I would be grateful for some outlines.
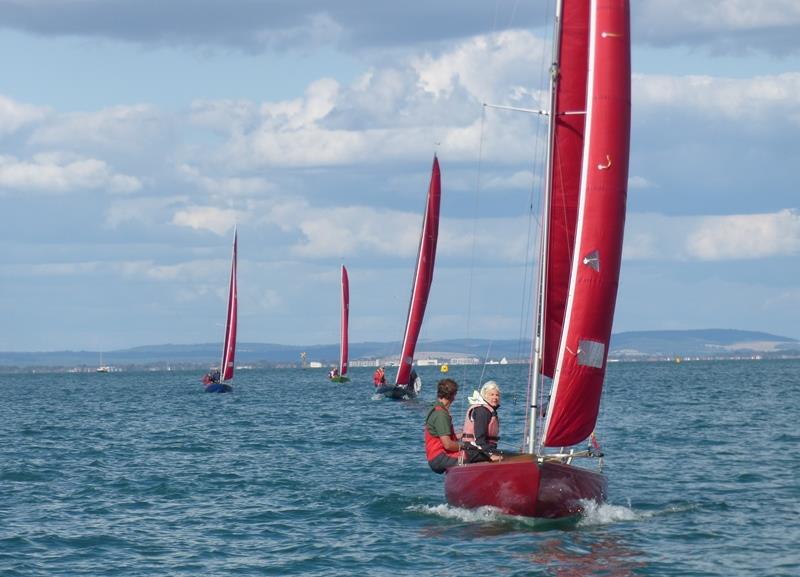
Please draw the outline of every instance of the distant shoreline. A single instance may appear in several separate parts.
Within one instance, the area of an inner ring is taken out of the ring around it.
[[[612,334],[608,354],[609,362],[633,362],[715,360],[755,360],[763,358],[800,358],[800,340],[760,332],[729,329],[704,329],[700,330],[635,331]],[[145,371],[162,370],[207,370],[219,363],[219,342],[188,345],[169,344],[100,351],[0,352],[0,372],[95,372],[102,364],[117,369]],[[526,363],[531,349],[530,340],[496,340],[472,338],[463,339],[424,340],[419,343],[414,357],[419,366],[436,366],[445,363],[452,365],[509,364]],[[303,346],[245,342],[239,341],[235,360],[238,366],[257,368],[300,368],[305,366],[331,367],[339,357],[339,344]],[[399,342],[351,342],[349,347],[350,367],[392,365],[398,362]]]
[[[113,378],[113,373],[150,372],[195,372],[200,373],[208,370],[209,365],[205,363],[187,363],[167,367],[162,364],[142,364],[113,365],[108,372],[99,373],[94,366],[16,366],[0,365],[0,374],[98,374],[98,379]],[[783,360],[800,360],[800,351],[792,354],[714,355],[702,356],[678,356],[612,357],[608,358],[608,364],[659,363],[731,362],[745,361],[749,362]],[[300,363],[274,362],[254,363],[243,366],[237,366],[237,371],[264,370],[301,370],[325,372],[335,365],[334,360],[315,367],[305,366]],[[378,363],[371,366],[355,366],[352,370],[369,370],[380,364],[391,367],[391,363]],[[509,361],[504,365],[527,365],[527,359],[515,359]],[[461,363],[462,366],[475,366],[482,363]],[[499,366],[498,362],[485,363],[486,366]],[[440,365],[427,365],[431,367],[437,367]]]

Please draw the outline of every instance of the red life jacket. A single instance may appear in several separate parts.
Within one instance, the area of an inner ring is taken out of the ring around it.
[[[467,441],[475,441],[474,423],[472,415],[473,411],[479,407],[483,407],[487,409],[491,412],[491,418],[488,424],[488,428],[486,437],[489,444],[496,447],[500,439],[499,431],[500,427],[497,412],[494,408],[484,404],[473,404],[468,409],[465,418],[462,435],[462,440]]]
[[[439,455],[444,453],[448,456],[455,458],[459,457],[460,451],[450,451],[446,450],[440,438],[431,434],[428,428],[428,419],[434,411],[446,410],[443,406],[438,403],[427,415],[424,427],[424,432],[426,457],[429,462]],[[458,441],[451,420],[450,427],[450,438],[454,441]]]
[[[373,382],[375,386],[382,385],[380,384],[385,384],[385,373],[379,369],[377,370],[376,370],[373,376]]]

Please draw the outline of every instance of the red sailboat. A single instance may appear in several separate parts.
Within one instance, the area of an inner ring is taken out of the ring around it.
[[[607,488],[606,478],[598,471],[577,465],[579,461],[602,464],[602,455],[591,445],[582,451],[574,447],[593,436],[605,372],[620,269],[627,190],[630,122],[630,39],[629,0],[560,0],[557,6],[552,69],[548,166],[545,194],[534,345],[530,372],[529,409],[523,453],[498,462],[461,465],[446,470],[445,493],[448,504],[470,508],[492,505],[510,514],[553,519],[579,515],[586,500],[604,501]],[[539,400],[544,376],[552,379],[549,404],[543,412]]]
[[[349,312],[349,283],[347,271],[343,264],[341,270],[341,322],[340,351],[338,368],[333,370],[330,376],[331,382],[348,382],[349,378],[346,376],[348,369],[348,334]]]
[[[234,233],[231,270],[229,284],[226,325],[220,370],[206,374],[203,378],[204,387],[206,392],[230,392],[233,388],[231,384],[226,382],[232,379],[234,374],[234,361],[236,345],[238,300],[237,293],[237,232],[235,229]]]
[[[410,302],[398,369],[394,385],[382,385],[375,391],[393,399],[413,398],[420,392],[421,381],[412,367],[416,345],[420,332],[433,279],[434,267],[438,235],[439,218],[441,195],[441,178],[438,158],[434,155],[431,177],[428,191],[424,216]]]

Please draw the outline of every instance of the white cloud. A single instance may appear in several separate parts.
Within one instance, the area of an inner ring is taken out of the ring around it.
[[[191,206],[183,209],[177,210],[173,216],[172,223],[179,226],[188,227],[197,230],[208,230],[218,235],[222,236],[233,228],[237,222],[242,222],[246,216],[242,213],[235,210],[204,206]]]
[[[0,138],[9,135],[17,131],[24,126],[40,122],[49,114],[49,109],[17,102],[1,94],[0,95]]]
[[[208,280],[208,270],[222,270],[230,264],[219,260],[194,260],[172,265],[161,265],[149,260],[133,260],[131,261],[90,261],[17,265],[12,267],[5,267],[6,272],[13,271],[14,275],[41,277],[82,277],[98,274],[107,275],[111,273],[124,277],[133,278],[146,278],[158,281],[171,281],[191,279],[198,280]],[[204,285],[195,283],[192,290],[200,287],[198,294],[209,292],[218,292],[217,288],[210,289]]]
[[[296,231],[298,224],[303,216],[309,213],[309,204],[304,198],[292,198],[290,199],[276,199],[268,203],[263,203],[258,206],[253,208],[253,212],[258,215],[255,218],[257,224],[262,224],[273,225],[285,232]]]
[[[629,176],[628,183],[628,189],[646,189],[656,187],[653,183],[646,178],[641,176]]]
[[[203,175],[198,168],[187,164],[178,166],[178,172],[183,179],[204,191],[213,195],[226,198],[232,196],[247,197],[269,191],[274,189],[274,185],[265,179],[258,177],[243,178],[239,177],[225,177],[215,178]]]
[[[687,108],[709,119],[728,119],[739,123],[767,119],[782,122],[787,118],[800,125],[800,72],[788,72],[780,75],[748,78],[719,78],[708,76],[650,76],[635,74],[633,84],[633,99],[638,109],[645,109],[652,114],[669,114],[668,107]]]
[[[242,132],[255,125],[259,117],[258,108],[253,102],[241,100],[197,100],[191,103],[189,118],[190,122],[198,126],[204,126],[225,134]]]
[[[179,177],[208,195],[208,206],[190,205],[191,195],[154,196],[118,199],[113,200],[106,213],[106,225],[113,228],[127,222],[153,226],[170,223],[199,230],[210,230],[223,236],[236,222],[244,222],[247,218],[245,209],[237,210],[231,206],[235,200],[247,207],[250,203],[249,198],[273,190],[273,185],[265,179],[256,177],[250,178],[226,177],[214,178],[203,175],[198,168],[185,164],[177,167]]]
[[[141,104],[132,106],[118,106],[87,113],[72,113],[55,116],[45,125],[40,126],[31,136],[31,143],[40,146],[65,148],[98,147],[102,150],[112,150],[149,149],[162,140],[169,131],[169,122],[163,113],[153,106]]]
[[[773,257],[800,255],[800,214],[795,210],[783,210],[776,213],[720,216],[672,217],[650,214],[630,214],[626,228],[624,255],[626,259],[719,261],[759,259]]]
[[[788,27],[800,24],[800,5],[794,0],[705,0],[700,10],[694,0],[644,0],[639,7],[652,26],[660,21],[666,28],[673,29],[681,27],[709,31],[729,30],[728,31],[760,29],[774,27]]]
[[[304,15],[302,24],[293,27],[274,29],[259,29],[253,36],[259,44],[276,48],[282,48],[295,45],[303,46],[306,50],[338,42],[343,33],[343,27],[333,19],[326,12]],[[237,10],[234,6],[230,10]]]
[[[208,270],[224,270],[225,265],[222,261],[206,260],[195,260],[171,265],[162,265],[156,264],[151,261],[127,261],[112,263],[105,265],[125,277],[148,278],[157,281],[171,281],[191,279],[208,279]],[[205,287],[200,293],[205,292]]]
[[[322,210],[314,209],[295,215],[298,228],[304,239],[293,247],[292,252],[298,256],[311,257],[341,257],[345,255],[372,254],[399,256],[408,256],[416,253],[421,225],[421,219],[419,215],[361,207]]]
[[[115,172],[103,161],[91,158],[85,158],[57,153],[42,153],[34,156],[31,161],[22,161],[12,156],[0,156],[0,188],[8,188],[18,190],[26,190],[48,194],[57,194],[83,190],[105,189],[111,192],[128,193],[141,189],[141,183],[137,178]]]
[[[128,222],[146,225],[161,225],[165,220],[165,214],[169,214],[174,205],[184,205],[189,201],[187,196],[170,196],[168,197],[144,197],[115,199],[106,212],[106,225],[111,228],[115,228],[124,223]]]
[[[800,253],[800,213],[793,210],[784,210],[774,214],[737,215],[716,217],[700,217],[696,219],[696,225],[686,239],[686,251],[689,256],[701,260],[734,260],[796,255]]]
[[[418,157],[421,150],[431,151],[439,144],[441,151],[452,159],[473,160],[480,144],[482,101],[541,108],[543,95],[536,87],[543,78],[533,78],[519,72],[541,66],[546,44],[528,32],[510,31],[465,40],[439,54],[429,53],[421,57],[407,57],[363,74],[345,88],[331,78],[322,78],[309,84],[302,98],[262,103],[259,107],[243,101],[196,102],[191,116],[194,123],[212,128],[228,139],[219,154],[220,164],[242,170],[276,166],[295,167],[359,164]],[[507,162],[529,158],[532,147],[539,145],[531,116],[491,110],[486,116],[494,122],[484,124],[487,158]]]
[[[531,259],[529,244],[536,241],[528,237],[529,223],[526,216],[503,218],[457,219],[444,219],[440,222],[439,253],[464,259],[493,263],[519,264]]]
[[[45,263],[29,265],[22,267],[14,267],[18,269],[14,274],[44,277],[81,276],[95,272],[101,269],[103,263],[97,262],[68,262],[66,263]]]
[[[417,252],[423,216],[419,213],[380,209],[362,206],[338,207],[323,209],[313,207],[302,201],[287,200],[254,206],[250,211],[263,214],[255,222],[277,226],[287,235],[296,234],[300,236],[289,248],[292,255],[310,259],[376,256],[399,258],[413,258]],[[480,222],[442,217],[439,225],[438,254],[465,259],[472,258],[495,262],[521,262],[526,258],[527,224],[525,217],[503,218],[482,218]]]
[[[540,184],[541,180],[540,176],[536,176],[530,171],[518,171],[511,174],[489,174],[484,178],[482,187],[489,190],[498,189],[526,190],[531,188],[535,182]]]
[[[349,131],[343,130],[329,130],[310,125],[299,130],[276,132],[264,129],[255,133],[248,139],[240,142],[232,157],[249,160],[254,166],[263,165],[299,167],[306,166],[327,166],[349,164],[357,158],[369,158],[369,154],[372,150],[379,151],[382,147],[379,142],[387,133]]]
[[[748,56],[778,55],[784,57],[797,53],[797,31],[800,24],[800,5],[794,0],[705,0],[701,6],[691,0],[639,0],[631,4],[632,30],[636,42],[667,47],[686,46],[694,50],[698,48],[715,56],[723,55]]]
[[[527,31],[511,30],[494,34],[477,36],[458,43],[455,47],[439,56],[427,55],[413,59],[412,65],[418,76],[418,84],[423,90],[432,94],[438,98],[449,97],[458,89],[463,89],[479,102],[499,103],[527,101],[532,97],[537,101],[544,96],[531,88],[539,85],[540,78],[530,78],[530,84],[518,84],[524,77],[519,74],[520,70],[540,70],[545,55],[549,52],[549,44]]]

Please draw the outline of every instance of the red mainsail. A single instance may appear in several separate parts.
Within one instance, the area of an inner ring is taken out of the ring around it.
[[[420,332],[433,278],[434,266],[438,234],[439,216],[441,193],[440,171],[438,159],[435,155],[433,163],[432,172],[428,192],[425,212],[407,320],[403,341],[401,356],[395,384],[405,385],[409,384],[409,379],[418,337]]]
[[[349,312],[349,281],[347,271],[343,264],[341,270],[341,325],[340,346],[339,375],[342,376],[346,375],[348,366],[348,334]]]
[[[234,370],[234,361],[236,345],[237,323],[237,305],[238,301],[237,292],[237,244],[238,234],[235,230],[234,235],[231,271],[230,276],[227,312],[226,327],[222,358],[220,380],[225,381],[233,378]]]
[[[588,68],[583,147],[579,157],[581,165],[574,243],[567,246],[570,265],[567,293],[554,287],[558,297],[547,296],[556,300],[566,295],[566,306],[562,313],[547,306],[546,313],[555,317],[546,326],[563,321],[542,443],[550,447],[574,445],[586,439],[591,433],[596,422],[606,365],[620,271],[627,193],[630,128],[630,39],[629,6],[627,0],[593,0],[588,29]],[[570,5],[589,5],[584,0],[566,0],[564,4],[566,14]],[[560,164],[553,164],[553,173],[559,172],[565,164],[563,149]],[[555,253],[550,256],[549,268],[557,268],[551,260],[557,257]],[[553,244],[562,243],[560,239],[552,239]],[[554,203],[559,191],[553,190]],[[564,61],[561,69],[568,70]]]

